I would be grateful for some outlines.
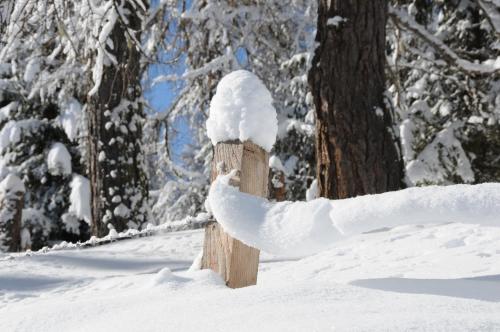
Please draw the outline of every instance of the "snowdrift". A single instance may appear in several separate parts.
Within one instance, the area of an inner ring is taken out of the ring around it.
[[[209,205],[216,219],[230,235],[249,245],[274,254],[297,255],[308,255],[322,250],[339,240],[358,234],[382,228],[416,224],[427,224],[453,222],[485,225],[486,226],[500,226],[500,184],[493,183],[476,185],[435,186],[405,189],[400,191],[341,200],[316,199],[306,202],[270,202],[265,199],[242,193],[236,188],[229,185],[229,180],[234,173],[219,177],[212,185],[208,198]]]

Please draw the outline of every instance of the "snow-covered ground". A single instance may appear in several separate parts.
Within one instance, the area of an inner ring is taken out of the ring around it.
[[[458,224],[420,226],[402,226],[354,236],[336,243],[329,250],[301,259],[262,255],[257,286],[234,290],[225,287],[217,276],[209,271],[187,271],[192,261],[200,252],[203,236],[202,230],[178,232],[119,242],[90,249],[53,251],[45,254],[9,259],[7,255],[0,256],[0,331],[297,331],[500,331],[500,228]]]

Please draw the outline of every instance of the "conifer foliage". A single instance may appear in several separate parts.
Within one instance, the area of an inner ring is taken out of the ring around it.
[[[500,170],[497,156],[500,149],[500,101],[499,97],[500,53],[500,4],[497,0],[451,1],[392,1],[388,26],[389,62],[388,91],[399,118],[399,129],[403,156],[406,166],[406,182],[411,185],[464,183],[476,183],[500,180]]]
[[[37,1],[28,0],[11,2],[4,8],[2,41],[0,53],[0,133],[1,137],[0,152],[1,178],[11,173],[20,177],[26,186],[25,205],[23,216],[23,226],[30,231],[34,249],[47,244],[50,239],[76,240],[88,236],[88,225],[84,220],[72,217],[68,213],[71,204],[69,200],[70,185],[73,174],[83,174],[84,170],[81,163],[82,151],[79,146],[82,132],[80,125],[83,98],[82,92],[83,65],[78,59],[80,50],[76,49],[75,41],[69,37],[69,31],[64,28],[69,21],[68,14],[71,9],[63,6],[65,2],[53,1]]]

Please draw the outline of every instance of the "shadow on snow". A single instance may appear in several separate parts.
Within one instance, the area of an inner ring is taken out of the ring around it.
[[[421,294],[444,296],[469,299],[473,299],[492,302],[500,302],[500,275],[483,276],[470,278],[450,279],[421,279],[399,278],[384,278],[356,280],[350,283],[352,285],[366,288],[400,293]]]

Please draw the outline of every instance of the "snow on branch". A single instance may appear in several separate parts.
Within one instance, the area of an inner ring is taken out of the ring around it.
[[[430,33],[422,26],[416,22],[404,12],[400,10],[391,7],[389,10],[389,15],[393,22],[399,27],[413,33],[419,37],[440,54],[444,60],[458,68],[462,72],[468,75],[488,75],[500,73],[500,59],[492,60],[494,59],[487,60],[481,63],[474,63],[462,58],[455,52],[439,39]]]
[[[496,36],[500,39],[500,1],[496,0],[476,0],[478,5],[484,13],[488,22],[494,30]]]
[[[92,76],[94,84],[92,88],[88,93],[89,96],[92,96],[97,93],[99,88],[101,84],[103,73],[104,68],[107,59],[115,64],[116,64],[116,61],[110,53],[106,51],[106,47],[108,39],[113,29],[118,18],[118,14],[113,5],[113,2],[107,2],[102,10],[103,10],[105,14],[101,20],[100,24],[101,24],[100,30],[97,39],[96,44],[97,50],[96,63],[92,70]]]
[[[232,56],[227,56],[229,55],[225,54],[224,55],[217,57],[201,67],[187,71],[180,76],[174,74],[168,75],[161,75],[157,77],[153,80],[153,85],[164,82],[170,82],[174,81],[194,79],[203,75],[205,75],[211,72],[217,71],[230,61],[232,60]]]

